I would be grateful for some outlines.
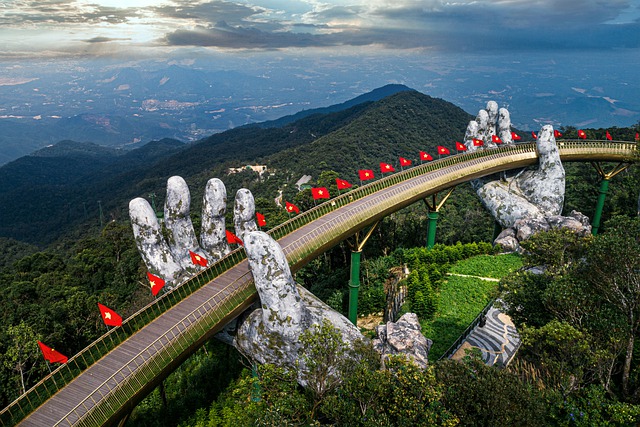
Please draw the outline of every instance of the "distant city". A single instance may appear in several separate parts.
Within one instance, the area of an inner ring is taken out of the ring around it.
[[[80,59],[23,61],[19,64],[0,63],[0,165],[61,140],[88,141],[115,147],[133,148],[153,140],[167,137],[189,142],[238,126],[274,119],[303,110],[336,104],[390,83],[400,83],[431,96],[446,99],[474,115],[490,98],[509,108],[514,126],[524,130],[536,130],[544,124],[598,128],[635,125],[640,119],[640,82],[637,78],[637,52],[613,51],[594,58],[593,54],[532,53],[515,57],[506,54],[457,56],[441,54],[413,56],[409,53],[383,58],[336,56],[248,55],[244,57],[215,55],[201,49],[181,49],[161,60]]]

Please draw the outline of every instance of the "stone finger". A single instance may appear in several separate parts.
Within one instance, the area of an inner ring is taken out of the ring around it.
[[[167,230],[168,243],[175,260],[181,264],[183,268],[193,269],[194,265],[190,257],[189,250],[201,256],[207,257],[204,251],[201,250],[197,241],[190,215],[190,193],[187,185],[184,179],[178,176],[172,176],[167,183],[167,194],[164,209],[165,226]]]
[[[162,277],[168,284],[175,283],[180,275],[181,267],[175,260],[170,249],[162,235],[160,227],[155,213],[152,208],[146,200],[142,198],[137,198],[130,201],[129,206],[129,213],[135,239],[138,250],[143,259],[148,270],[153,274]]]
[[[254,282],[260,298],[262,311],[263,321],[268,331],[277,331],[282,336],[294,340],[301,331],[302,323],[304,319],[305,307],[292,275],[284,253],[278,243],[266,233],[259,231],[254,231],[245,235],[244,246],[247,254],[248,262],[254,278]]]
[[[255,202],[252,193],[247,189],[238,189],[236,194],[234,206],[234,218],[235,234],[242,240],[244,240],[244,236],[248,233],[257,230],[257,226],[255,220]]]
[[[218,260],[228,254],[230,250],[226,237],[225,228],[226,205],[227,201],[226,189],[223,183],[220,179],[214,178],[208,181],[204,192],[203,201],[201,232],[200,238],[201,246],[209,255],[212,262]]]

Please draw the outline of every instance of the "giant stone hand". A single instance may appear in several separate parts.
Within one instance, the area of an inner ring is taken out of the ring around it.
[[[495,175],[472,181],[471,184],[483,204],[504,229],[495,241],[508,250],[519,250],[519,241],[527,239],[535,232],[560,227],[569,228],[582,235],[590,233],[591,229],[588,218],[575,210],[567,217],[561,216],[563,206],[565,189],[565,172],[561,162],[552,125],[545,125],[538,133],[536,144],[540,163],[534,168],[528,168],[514,173]],[[492,148],[496,146],[492,136],[496,135],[506,145],[513,144],[510,115],[507,109],[498,107],[494,101],[489,101],[485,110],[480,110],[476,119],[469,123],[465,136],[465,144],[470,152],[479,149],[473,142],[473,138],[483,140],[486,148]]]
[[[304,385],[304,376],[301,372],[299,336],[314,325],[321,325],[326,319],[338,330],[347,344],[363,337],[358,328],[345,317],[325,304],[294,281],[284,253],[278,243],[265,233],[258,231],[254,220],[255,206],[252,194],[247,189],[239,189],[236,195],[234,209],[235,234],[243,241],[260,301],[260,307],[241,316],[239,324],[230,324],[218,337],[235,347],[249,359],[262,363],[271,363],[297,370],[299,382]],[[221,180],[213,179],[208,182],[204,196],[200,242],[196,238],[189,215],[190,193],[184,180],[178,176],[168,179],[165,212],[166,241],[152,208],[146,200],[139,198],[130,201],[130,214],[135,240],[144,261],[151,272],[164,277],[168,285],[178,286],[200,269],[190,261],[189,250],[199,254],[214,262],[230,252],[225,233],[226,190]],[[396,324],[389,322],[386,334],[374,342],[383,355],[403,353],[411,357],[420,365],[425,366],[430,342],[419,333],[420,326],[415,315],[401,320]],[[398,336],[407,337],[405,345],[398,342]],[[398,331],[395,337],[391,336],[391,330]]]

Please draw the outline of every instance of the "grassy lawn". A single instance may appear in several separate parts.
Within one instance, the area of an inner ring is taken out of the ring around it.
[[[518,269],[522,266],[522,262],[520,256],[516,254],[505,254],[501,255],[480,255],[458,262],[451,268],[450,273],[493,278],[499,279]]]
[[[453,275],[448,277],[446,281],[441,284],[438,296],[436,313],[433,319],[427,322],[422,322],[422,331],[425,336],[433,340],[433,345],[429,354],[429,359],[433,361],[437,360],[463,332],[494,296],[499,282],[482,280],[474,277],[461,277]],[[452,267],[451,273],[482,277],[500,278],[519,268],[522,264],[518,255],[507,254],[495,256],[482,255],[459,262]]]

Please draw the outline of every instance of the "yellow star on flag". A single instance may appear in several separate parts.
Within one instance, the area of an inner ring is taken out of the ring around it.
[[[111,315],[110,312],[106,312],[104,316],[106,320],[107,319],[111,319]]]
[[[365,172],[365,176],[368,177],[369,175],[368,171],[366,174]]]

